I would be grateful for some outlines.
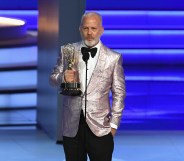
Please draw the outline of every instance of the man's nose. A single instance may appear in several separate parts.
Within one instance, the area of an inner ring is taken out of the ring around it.
[[[91,35],[92,33],[91,29],[88,30],[88,35]]]

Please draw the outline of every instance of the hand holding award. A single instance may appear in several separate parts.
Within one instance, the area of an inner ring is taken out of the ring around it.
[[[76,96],[81,95],[82,92],[81,92],[80,88],[79,77],[77,69],[75,69],[75,48],[71,44],[67,44],[67,45],[63,47],[63,54],[66,65],[67,63],[67,68],[64,73],[64,81],[66,81],[61,84],[61,94],[66,95]]]

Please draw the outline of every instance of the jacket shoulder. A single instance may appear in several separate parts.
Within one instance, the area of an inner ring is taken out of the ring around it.
[[[122,54],[116,51],[115,51],[104,45],[102,45],[102,46],[104,50],[107,55],[108,56],[112,57],[117,58],[121,57]]]
[[[61,49],[62,48],[65,46],[70,44],[70,45],[74,46],[78,46],[82,43],[80,42],[75,42],[73,43],[67,43],[63,45],[61,45]]]
[[[61,51],[66,45],[70,45],[69,44],[73,46],[77,49],[81,44],[81,42],[75,42],[73,43],[68,43],[61,46]]]

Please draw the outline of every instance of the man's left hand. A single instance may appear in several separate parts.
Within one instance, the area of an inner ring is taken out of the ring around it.
[[[116,133],[116,129],[112,128],[111,129],[111,133],[113,137],[114,137]]]

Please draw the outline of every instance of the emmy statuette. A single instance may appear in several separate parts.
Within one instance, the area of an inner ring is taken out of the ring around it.
[[[67,70],[73,70],[75,75],[74,76],[74,81],[72,82],[65,82],[65,81],[61,83],[61,87],[60,85],[61,90],[60,94],[74,96],[80,96],[82,92],[81,91],[80,87],[79,76],[76,65],[75,62],[76,64],[76,56],[75,58],[76,54],[75,48],[72,44],[68,44],[64,46],[62,50],[62,53],[64,57],[64,63],[67,67]]]

